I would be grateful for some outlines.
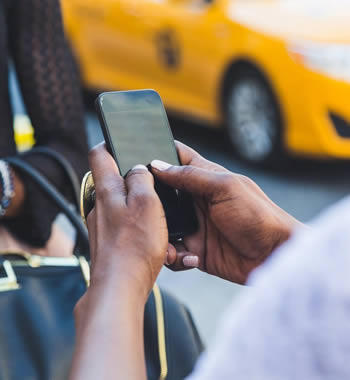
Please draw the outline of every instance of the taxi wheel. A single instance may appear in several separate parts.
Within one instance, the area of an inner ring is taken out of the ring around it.
[[[251,164],[262,166],[275,166],[281,163],[282,158],[285,158],[281,143],[282,129],[282,122],[280,110],[273,93],[267,82],[257,70],[249,67],[241,67],[239,70],[235,71],[231,78],[230,85],[226,93],[225,107],[227,132],[231,142],[236,152],[241,159]]]

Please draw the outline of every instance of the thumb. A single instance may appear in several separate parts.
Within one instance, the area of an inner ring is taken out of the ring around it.
[[[174,188],[188,192],[197,195],[207,197],[213,195],[221,181],[221,176],[224,176],[226,173],[215,172],[213,171],[193,166],[186,165],[182,166],[171,165],[165,162],[157,160],[151,162],[152,171],[155,176],[164,183]]]

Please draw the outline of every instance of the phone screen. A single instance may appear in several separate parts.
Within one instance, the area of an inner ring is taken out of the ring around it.
[[[174,165],[179,165],[179,161],[166,114],[161,100],[158,94],[151,90],[146,90],[142,91],[130,91],[114,93],[107,93],[100,97],[100,102],[110,137],[113,144],[114,152],[122,177],[134,166],[138,164],[143,164],[147,166],[152,160],[156,159],[164,161]]]

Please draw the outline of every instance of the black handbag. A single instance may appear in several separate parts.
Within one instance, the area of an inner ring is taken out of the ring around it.
[[[88,243],[86,229],[79,216],[56,189],[37,171],[21,159],[11,158],[7,161],[19,172],[24,173],[37,183],[68,218],[76,228],[80,244],[76,248],[76,255],[68,258],[44,257],[33,255],[28,252],[0,252],[0,380],[67,380],[73,352],[75,336],[73,310],[76,303],[86,290],[89,282],[89,271],[88,256],[81,253],[83,249],[88,253]],[[188,310],[172,296],[160,290],[156,284],[145,307],[144,321],[145,355],[148,379],[164,379],[173,380],[182,379],[190,373],[203,347],[202,342]],[[68,172],[69,181],[76,192],[76,181],[72,179],[72,172]],[[53,158],[51,153],[37,151],[36,154],[46,154]],[[59,157],[60,163],[68,164]]]

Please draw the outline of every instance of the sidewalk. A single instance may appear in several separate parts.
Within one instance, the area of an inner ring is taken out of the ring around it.
[[[200,333],[205,344],[210,344],[213,340],[217,326],[225,310],[230,303],[234,301],[237,295],[249,296],[249,288],[233,284],[227,281],[206,274],[196,269],[182,272],[173,272],[166,268],[164,268],[159,276],[158,283],[162,288],[168,290],[186,305],[190,310],[198,327]]]

